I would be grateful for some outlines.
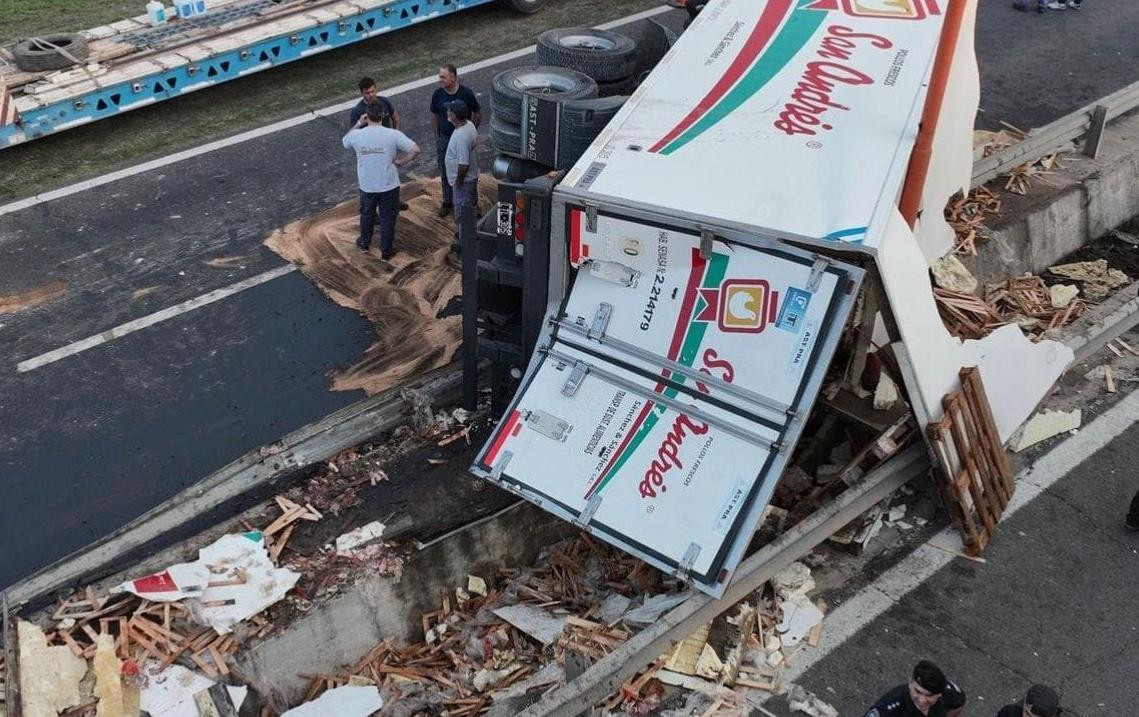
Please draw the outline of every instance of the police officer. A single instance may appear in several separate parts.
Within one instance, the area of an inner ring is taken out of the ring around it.
[[[1025,698],[1019,702],[1005,706],[997,713],[997,717],[1057,717],[1062,714],[1058,693],[1051,687],[1041,684],[1035,684],[1029,690]]]
[[[927,660],[921,660],[914,668],[911,678],[908,683],[893,688],[880,698],[866,713],[865,717],[959,717],[967,698],[963,691],[947,679],[942,671],[934,664]]]

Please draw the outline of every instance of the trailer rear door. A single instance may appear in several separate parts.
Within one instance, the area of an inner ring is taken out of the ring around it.
[[[701,233],[611,213],[593,213],[567,208],[571,262],[579,267],[564,301],[551,315],[520,389],[471,470],[664,570],[678,573],[708,594],[722,595],[772,494],[818,392],[863,274],[859,268],[791,247],[748,237]]]

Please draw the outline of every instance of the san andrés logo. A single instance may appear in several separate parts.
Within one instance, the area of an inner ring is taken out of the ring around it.
[[[639,492],[642,498],[656,498],[659,492],[667,491],[665,480],[667,474],[673,469],[683,469],[684,465],[680,457],[680,449],[688,435],[702,435],[708,432],[709,428],[708,424],[702,421],[695,420],[684,414],[678,414],[659,447],[654,458],[645,472],[639,486]],[[712,369],[720,370],[720,379],[730,383],[734,377],[734,369],[730,362],[719,357],[715,349],[709,348],[702,353],[703,366],[698,370],[706,375],[712,376]],[[709,393],[707,386],[697,381],[696,388],[703,393]]]
[[[773,126],[788,135],[816,135],[819,129],[830,130],[834,126],[823,122],[823,116],[831,110],[849,111],[849,107],[834,101],[832,95],[838,85],[866,85],[875,82],[872,77],[852,66],[855,51],[868,45],[879,50],[892,47],[891,41],[879,35],[859,32],[843,25],[830,25],[827,30],[816,53],[822,59],[808,63],[791,96],[791,101],[786,103]]]

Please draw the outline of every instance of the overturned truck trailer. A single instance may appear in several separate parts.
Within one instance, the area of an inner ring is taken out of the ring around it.
[[[941,31],[944,9],[934,0],[713,0],[566,175],[501,186],[499,204],[482,225],[478,275],[483,282],[505,278],[519,289],[521,350],[514,365],[496,367],[500,382],[513,369],[518,381],[496,429],[471,470],[714,596],[722,595],[743,555],[814,403],[864,279],[873,276],[888,300],[869,324],[891,346],[914,414],[922,426],[942,416],[941,397],[958,387],[960,368],[978,366],[992,398],[992,413],[1002,441],[1023,421],[1072,356],[1054,341],[1030,344],[1014,325],[978,341],[961,342],[947,334],[932,299],[927,263],[949,251],[951,234],[940,212],[949,194],[968,187],[978,76],[971,46],[973,3],[966,4],[922,202],[932,208],[912,230],[898,210]],[[505,330],[482,322],[484,348]],[[508,365],[512,359],[500,351],[483,354]]]

